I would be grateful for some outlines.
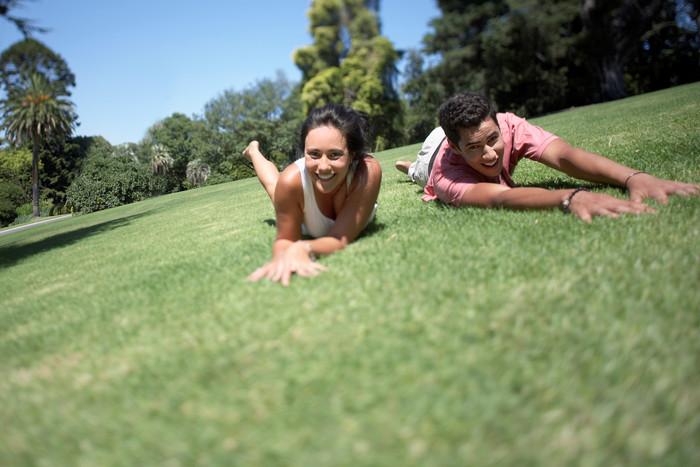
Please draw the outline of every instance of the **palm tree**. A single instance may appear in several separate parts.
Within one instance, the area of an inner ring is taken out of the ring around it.
[[[52,83],[43,75],[36,72],[22,80],[20,84],[9,87],[7,91],[7,98],[0,102],[0,109],[3,115],[2,128],[8,141],[13,145],[21,145],[31,141],[33,150],[32,167],[33,195],[33,217],[39,217],[39,176],[38,172],[40,139],[47,139],[51,136],[71,136],[74,125],[73,103],[65,99],[66,93],[61,87]]]
[[[200,159],[198,158],[191,161],[187,164],[186,175],[189,180],[194,184],[196,184],[200,187],[206,180],[211,173],[209,166]]]
[[[154,144],[151,148],[152,152],[150,160],[150,164],[154,174],[165,174],[173,166],[174,160],[165,149],[162,145],[158,144]]]

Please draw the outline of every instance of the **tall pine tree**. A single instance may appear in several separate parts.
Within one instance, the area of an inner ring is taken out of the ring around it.
[[[368,114],[372,126],[371,145],[377,150],[402,144],[404,140],[403,117],[401,102],[395,84],[397,73],[396,63],[400,56],[389,40],[380,35],[380,24],[377,16],[379,0],[315,0],[308,14],[310,21],[310,31],[315,44],[295,50],[294,62],[302,72],[302,91],[301,98],[305,113],[328,103],[342,104]]]

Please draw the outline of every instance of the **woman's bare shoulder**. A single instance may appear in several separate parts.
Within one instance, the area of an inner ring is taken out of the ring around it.
[[[373,157],[369,155],[365,155],[360,161],[358,165],[358,169],[365,175],[369,176],[369,181],[376,179],[381,179],[381,175],[382,171],[380,163]]]
[[[282,183],[285,187],[292,188],[296,187],[300,188],[302,187],[300,173],[300,168],[294,163],[292,163],[283,170],[278,181],[278,184]]]

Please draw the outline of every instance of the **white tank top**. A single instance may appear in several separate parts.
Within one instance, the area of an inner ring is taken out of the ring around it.
[[[309,235],[315,238],[326,236],[334,224],[335,220],[327,217],[321,212],[317,204],[315,194],[313,188],[313,182],[305,168],[305,158],[303,157],[295,161],[300,172],[303,190],[304,202],[302,231],[304,235]],[[352,162],[346,178],[347,182],[347,190],[349,191],[350,185],[358,162],[357,160]],[[367,223],[373,219],[376,209],[376,202],[374,209]]]

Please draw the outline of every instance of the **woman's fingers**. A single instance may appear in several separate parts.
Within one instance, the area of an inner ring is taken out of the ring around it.
[[[270,268],[270,263],[269,263],[257,269],[252,273],[248,276],[246,280],[252,282],[256,281],[266,276],[269,280]]]
[[[307,263],[297,264],[295,268],[294,267],[294,272],[303,277],[318,276],[319,272],[328,270],[324,266],[315,262],[309,262]]]
[[[264,278],[276,282],[280,282],[285,286],[289,285],[292,275],[296,274],[302,277],[312,277],[316,276],[323,271],[327,271],[327,268],[321,264],[310,260],[306,261],[298,261],[272,261],[257,269],[247,277],[247,281],[253,282]]]

